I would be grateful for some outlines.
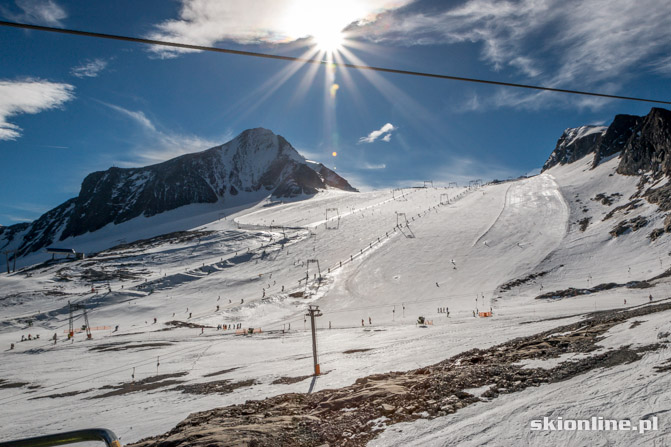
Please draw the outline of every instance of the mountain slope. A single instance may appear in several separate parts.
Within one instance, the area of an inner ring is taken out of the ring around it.
[[[187,205],[199,203],[220,203],[225,207],[253,201],[270,194],[276,197],[292,197],[315,194],[319,190],[329,187],[350,191],[356,191],[347,181],[320,163],[309,162],[295,150],[287,140],[262,127],[245,131],[227,143],[202,152],[188,154],[154,165],[138,168],[114,168],[89,174],[83,181],[79,195],[46,213],[27,227],[23,224],[3,228],[0,238],[0,248],[16,249],[19,256],[34,252],[58,241],[96,231],[111,223],[118,224],[140,216],[149,217]]]

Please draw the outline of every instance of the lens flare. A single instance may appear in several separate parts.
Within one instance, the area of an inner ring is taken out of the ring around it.
[[[335,157],[337,156],[337,152],[335,150],[333,153],[332,151],[332,156]]]
[[[330,92],[331,98],[335,98],[338,90],[340,88],[338,84],[335,83],[331,85]]]

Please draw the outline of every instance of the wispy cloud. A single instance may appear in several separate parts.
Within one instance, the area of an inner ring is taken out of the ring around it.
[[[96,77],[108,66],[108,61],[101,58],[97,58],[92,60],[88,60],[77,66],[72,68],[70,72],[73,76],[80,78],[92,77]]]
[[[15,0],[15,8],[10,8],[6,6],[0,6],[0,12],[4,16],[11,20],[26,23],[50,26],[63,27],[63,20],[67,18],[67,13],[58,3],[52,0]]]
[[[352,26],[350,31],[361,38],[407,46],[434,44],[472,43],[480,45],[480,57],[495,71],[511,69],[524,79],[551,87],[620,91],[625,82],[644,71],[667,75],[671,74],[668,55],[670,50],[671,32],[667,19],[671,14],[671,3],[654,0],[601,0],[556,2],[549,0],[469,0],[457,6],[450,1],[430,10],[420,8],[425,2],[382,14],[374,21]],[[563,103],[572,106],[580,102],[584,107],[599,108],[605,101],[584,101],[575,96],[566,98],[559,95],[522,92],[511,95],[516,99],[512,104],[499,101],[478,100],[477,107],[517,107],[524,108],[545,107]]]
[[[233,138],[232,132],[228,131],[215,140],[204,138],[194,135],[161,130],[162,126],[158,126],[146,116],[144,112],[131,110],[112,104],[99,101],[104,105],[136,123],[144,131],[145,138],[134,147],[131,160],[116,161],[119,166],[127,167],[157,163],[185,154],[204,150],[224,143]]]
[[[35,114],[47,110],[59,107],[66,102],[74,98],[74,86],[63,83],[55,83],[38,79],[11,80],[0,80],[0,140],[16,140],[21,136],[22,130],[19,126],[8,121],[12,116],[23,114]]]
[[[149,131],[153,132],[157,132],[156,128],[150,119],[141,111],[134,111],[115,105],[101,101],[98,102],[121,114],[133,120],[139,125]]]
[[[146,36],[151,39],[174,41],[207,46],[226,40],[244,44],[269,43],[287,43],[328,31],[339,32],[353,22],[368,20],[383,11],[400,7],[414,0],[324,0],[317,2],[313,0],[255,0],[252,9],[248,0],[181,0],[181,7],[178,18],[164,21],[156,25],[154,30]],[[161,58],[175,57],[190,50],[155,47],[151,50]]]
[[[28,222],[35,220],[35,218],[32,218],[24,216],[20,216],[8,214],[3,214],[2,216],[6,219],[13,222],[17,223]]]
[[[385,169],[387,164],[383,163],[375,164],[369,163],[364,163],[361,167],[362,169],[371,170],[378,170]]]
[[[382,141],[389,142],[391,138],[391,133],[398,128],[390,123],[385,123],[380,129],[372,131],[367,136],[359,138],[359,143],[372,143],[381,137]]]

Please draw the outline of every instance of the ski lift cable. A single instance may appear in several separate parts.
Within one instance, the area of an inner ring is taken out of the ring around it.
[[[205,46],[120,35],[78,30],[4,21],[0,21],[0,26],[34,30],[73,35],[131,42],[199,51],[205,51],[279,60],[332,66],[360,70],[366,70],[404,75],[476,83],[562,93],[650,103],[671,104],[671,101],[609,94],[587,91],[549,87],[492,80],[424,72],[355,64],[318,59],[289,56]]]

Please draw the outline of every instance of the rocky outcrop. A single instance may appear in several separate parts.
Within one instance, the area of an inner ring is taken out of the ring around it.
[[[632,136],[636,127],[641,122],[641,117],[637,116],[620,114],[615,116],[614,120],[600,139],[596,149],[593,164],[595,168],[602,160],[623,150],[630,137]]]
[[[542,171],[549,169],[558,164],[571,163],[582,158],[589,153],[595,151],[599,144],[607,128],[603,126],[584,126],[577,128],[570,128],[566,129],[558,141],[554,150],[544,165]]]
[[[617,173],[628,175],[635,175],[651,171],[653,177],[671,174],[671,111],[654,107],[647,116],[642,117],[630,115],[617,115],[608,127],[598,126],[586,126],[566,129],[544,166],[542,172],[555,166],[573,162],[589,154],[594,153],[592,168],[596,167],[605,159],[621,152]]]
[[[633,175],[652,170],[653,177],[671,174],[671,111],[659,108],[653,108],[649,114],[641,119],[624,146],[617,172],[626,175]]]

